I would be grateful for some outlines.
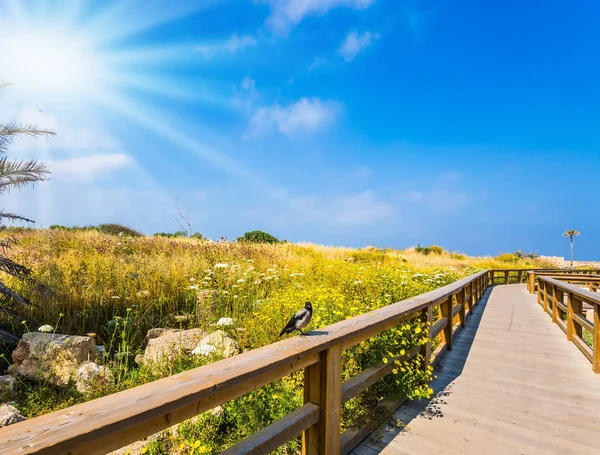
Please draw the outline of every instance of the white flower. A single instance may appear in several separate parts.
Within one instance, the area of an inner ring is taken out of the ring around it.
[[[354,285],[358,285],[362,284],[362,281],[360,280],[358,280],[353,283]]]
[[[276,271],[272,268],[269,268],[268,267],[267,272],[273,272]]]
[[[416,273],[412,275],[413,279],[415,277],[420,277],[424,276],[424,275],[420,273]]]
[[[247,261],[248,263],[252,263],[255,261],[251,259],[248,259]]]
[[[219,326],[229,326],[233,325],[233,320],[232,318],[224,317],[222,318],[220,318],[216,324]],[[237,295],[233,297],[236,298],[237,296]]]
[[[228,268],[229,266],[228,264],[224,263],[219,263],[214,265],[214,268]]]
[[[246,281],[243,279],[238,279],[237,282],[239,283],[243,283]]]
[[[403,282],[402,281],[401,286],[405,286],[409,283],[406,282]]]
[[[188,288],[188,289],[193,290],[199,290],[199,286],[197,285],[190,285]]]
[[[236,299],[238,298],[238,295],[234,295],[233,298]]]
[[[110,297],[113,299],[120,299],[120,296],[114,295]]]
[[[240,287],[236,284],[231,285],[232,288],[236,288]]]
[[[203,356],[209,355],[215,352],[216,352],[216,347],[212,345],[200,343],[192,352],[193,355],[205,355]]]
[[[54,330],[55,329],[51,326],[46,324],[47,325],[42,325],[42,326],[38,328],[38,331],[46,333],[53,332]]]
[[[189,278],[190,283],[191,282],[194,282],[195,280],[195,278],[191,277],[193,278]]]

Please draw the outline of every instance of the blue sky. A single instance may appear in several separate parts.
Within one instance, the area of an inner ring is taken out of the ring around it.
[[[600,165],[598,119],[600,67],[598,62],[600,5],[595,2],[436,0],[246,0],[76,2],[1,0],[0,5],[0,40],[9,51],[0,62],[0,78],[13,84],[0,98],[0,119],[35,123],[56,130],[58,137],[43,141],[20,141],[8,152],[13,158],[39,158],[51,164],[52,180],[4,197],[3,205],[41,223],[74,225],[120,222],[149,233],[177,230],[175,198],[188,214],[194,230],[212,238],[240,236],[246,230],[261,229],[290,240],[354,246],[375,245],[396,247],[435,244],[472,254],[494,254],[518,249],[551,255],[568,255],[568,241],[560,235],[565,229],[579,229],[575,252],[576,259],[600,259],[598,194]]]

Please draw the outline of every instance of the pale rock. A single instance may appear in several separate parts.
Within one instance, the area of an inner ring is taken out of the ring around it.
[[[79,392],[83,394],[97,387],[106,387],[114,382],[114,377],[112,371],[107,367],[98,365],[93,362],[89,361],[82,364],[75,373],[75,384]]]
[[[8,404],[0,404],[0,428],[25,420],[25,419],[16,408]]]
[[[217,330],[204,338],[200,340],[200,344],[205,344],[214,346],[219,354],[226,358],[230,357],[239,353],[239,348],[237,342],[228,336],[225,332],[221,330]]]
[[[206,336],[206,332],[198,328],[185,330],[170,329],[162,335],[149,340],[143,358],[137,356],[135,360],[142,363],[149,360],[157,362],[164,358],[171,359],[175,358],[180,351],[186,355],[190,355],[201,339]]]
[[[11,370],[29,379],[44,379],[56,385],[67,385],[80,365],[89,360],[95,361],[97,357],[97,351],[94,340],[90,337],[43,333],[39,332],[29,332],[24,334],[12,354],[13,363]]]

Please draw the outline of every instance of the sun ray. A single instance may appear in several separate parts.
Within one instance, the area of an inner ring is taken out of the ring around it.
[[[88,31],[98,37],[99,44],[107,44],[133,36],[147,30],[210,7],[217,4],[220,0],[205,0],[199,3],[191,2],[170,2],[167,8],[163,0],[148,0],[143,5],[143,11],[140,11],[140,4],[134,0],[124,0],[114,4],[96,17],[93,22],[88,25]],[[126,21],[120,20],[125,17],[129,19]]]

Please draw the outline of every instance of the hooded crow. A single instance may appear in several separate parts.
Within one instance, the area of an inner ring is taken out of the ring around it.
[[[306,302],[304,307],[300,310],[291,318],[287,324],[283,329],[280,334],[280,336],[289,333],[293,332],[295,330],[299,331],[303,336],[304,334],[301,329],[307,326],[310,322],[312,315],[313,311],[312,307],[311,302]]]

